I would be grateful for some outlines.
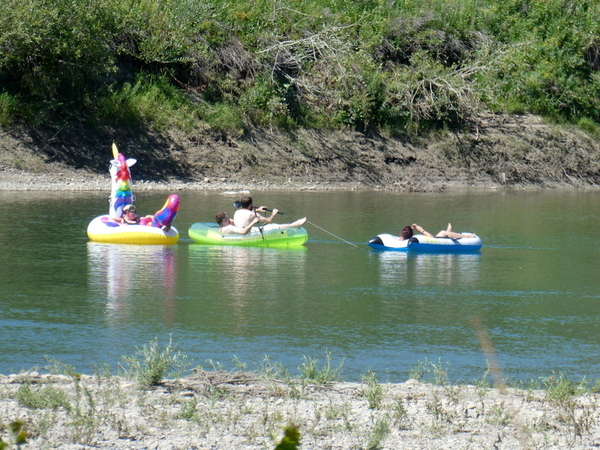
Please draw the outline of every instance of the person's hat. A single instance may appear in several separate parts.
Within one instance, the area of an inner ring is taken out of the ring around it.
[[[125,212],[127,212],[132,209],[135,209],[135,206],[133,204],[129,204],[127,205],[123,208],[124,213]]]

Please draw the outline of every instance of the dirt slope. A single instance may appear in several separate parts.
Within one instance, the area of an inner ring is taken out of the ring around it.
[[[140,130],[96,129],[91,131],[79,126],[70,126],[59,131],[37,130],[16,127],[0,131],[0,189],[10,189],[10,185],[25,185],[29,190],[46,182],[83,184],[82,188],[95,189],[95,181],[106,179],[111,142],[115,142],[124,154],[139,160],[135,168],[136,180],[153,181],[148,186],[179,184],[188,188],[221,188],[231,185],[259,188],[303,188],[380,189],[410,191],[439,191],[470,187],[546,187],[571,186],[579,188],[600,186],[600,142],[573,127],[562,127],[547,124],[537,116],[482,115],[469,131],[438,133],[428,137],[391,139],[383,136],[363,134],[346,130],[329,132],[306,130],[285,133],[256,129],[246,135],[230,136],[205,130],[186,135],[174,132],[161,134]]]

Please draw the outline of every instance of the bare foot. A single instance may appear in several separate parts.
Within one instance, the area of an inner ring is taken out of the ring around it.
[[[303,218],[291,223],[291,225],[295,227],[299,227],[303,225],[306,222],[307,218],[305,217]]]
[[[446,231],[449,232],[453,231],[452,230],[452,226],[451,223],[448,223]]]

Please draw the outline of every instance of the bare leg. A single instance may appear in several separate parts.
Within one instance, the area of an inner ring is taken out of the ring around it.
[[[286,223],[287,227],[300,227],[306,222],[307,218],[305,217],[288,224],[287,225]]]
[[[277,228],[280,229],[294,228],[295,227],[297,228],[302,226],[306,221],[306,217],[303,218],[298,220],[294,222],[285,224],[277,224]]]
[[[477,235],[473,234],[463,234],[450,231],[442,230],[435,236],[438,237],[443,237],[447,238],[458,239],[468,237],[474,237]]]

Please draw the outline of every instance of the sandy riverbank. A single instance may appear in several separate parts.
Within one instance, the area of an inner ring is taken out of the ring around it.
[[[134,381],[119,377],[50,375],[33,371],[17,375],[0,376],[0,417],[2,422],[21,421],[28,433],[28,448],[92,449],[273,449],[289,423],[299,426],[302,449],[564,449],[587,449],[600,447],[599,398],[598,394],[578,394],[566,380],[556,378],[549,391],[517,389],[498,390],[484,385],[433,385],[412,380],[397,384],[385,384],[373,379],[360,383],[315,384],[305,380],[280,380],[250,373],[197,372],[191,377],[168,381],[154,388],[141,388]],[[1,431],[2,439],[10,438],[8,431]]]
[[[565,187],[572,189],[597,189],[600,185],[600,146],[595,138],[574,127],[558,127],[532,115],[502,115],[488,114],[480,117],[471,128],[419,136],[390,137],[347,130],[300,130],[290,133],[273,130],[250,130],[242,136],[228,136],[197,130],[189,135],[173,131],[156,133],[149,130],[109,129],[88,129],[71,123],[59,132],[15,126],[0,133],[0,190],[109,190],[108,169],[113,142],[126,157],[139,161],[132,168],[134,190],[158,189],[165,190],[260,190],[271,189],[302,190],[348,190],[369,189],[405,192],[438,192],[471,189],[531,189]]]
[[[288,178],[258,179],[238,179],[231,177],[207,178],[200,181],[193,181],[175,178],[164,181],[133,180],[133,192],[154,191],[166,191],[174,193],[182,191],[231,191],[235,192],[246,191],[282,190],[295,191],[336,191],[387,190],[381,185],[368,185],[358,182],[347,182],[320,180],[310,180]],[[111,182],[108,176],[90,173],[84,170],[74,170],[66,168],[52,172],[35,173],[8,168],[0,169],[0,191],[103,191],[110,192]],[[507,186],[486,182],[482,183],[446,180],[442,182],[430,182],[421,184],[422,192],[447,192],[515,190],[562,189],[566,190],[595,191],[599,190],[600,186],[585,184],[574,185],[569,183],[547,182],[542,185],[527,184]]]
[[[223,191],[260,190],[292,190],[296,191],[313,190],[350,190],[377,189],[377,187],[366,186],[356,182],[335,182],[312,180],[295,180],[291,179],[259,180],[254,179],[240,180],[225,177],[211,178],[206,177],[201,181],[192,181],[175,178],[167,181],[148,181],[141,179],[133,181],[133,188],[135,192],[142,191],[161,190],[173,192],[199,190]],[[110,192],[111,182],[109,177],[86,172],[66,169],[50,173],[35,173],[5,168],[4,170],[0,169],[0,191],[105,191]]]

